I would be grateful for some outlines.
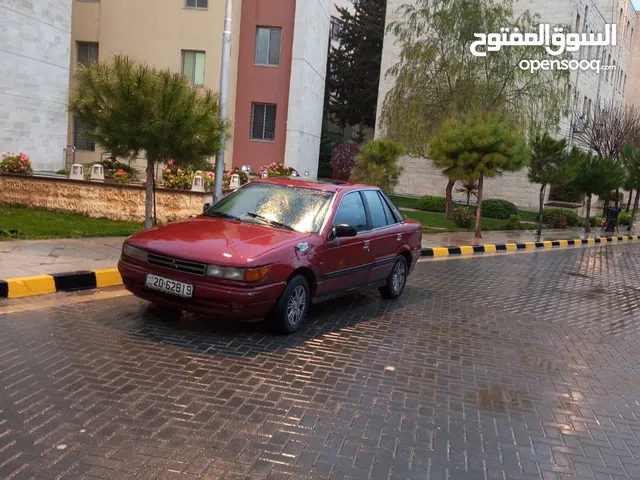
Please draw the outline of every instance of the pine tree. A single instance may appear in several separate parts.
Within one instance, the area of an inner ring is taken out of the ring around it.
[[[374,129],[376,121],[376,112],[385,24],[386,0],[360,0],[355,6],[354,14],[345,8],[337,8],[344,23],[340,37],[340,46],[336,49],[332,49],[329,60],[332,67],[329,83],[331,98],[329,110],[339,126],[343,128],[358,125]]]

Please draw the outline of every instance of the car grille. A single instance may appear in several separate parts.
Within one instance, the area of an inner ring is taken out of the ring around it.
[[[148,263],[154,265],[165,268],[183,272],[201,276],[205,275],[207,266],[206,264],[183,260],[167,256],[155,254],[148,252]]]

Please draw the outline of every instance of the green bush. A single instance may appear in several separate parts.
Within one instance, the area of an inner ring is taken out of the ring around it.
[[[103,166],[104,178],[108,180],[118,180],[117,176],[121,176],[122,172],[119,172],[121,170],[126,173],[127,177],[133,180],[135,180],[137,176],[137,171],[132,167],[125,163],[118,161],[113,157],[98,162]],[[85,169],[85,175],[90,175],[91,171],[91,165],[89,168]],[[117,171],[119,175],[116,175]]]
[[[582,203],[584,199],[584,194],[577,188],[571,185],[551,185],[550,189],[549,198],[550,201],[566,202],[575,203]]]
[[[56,174],[65,175],[67,175],[68,176],[70,172],[66,169],[61,169],[56,172]]]
[[[590,219],[590,225],[592,228],[597,227],[601,227],[603,219],[597,216],[591,216]]]
[[[618,225],[622,225],[627,226],[631,223],[632,214],[628,212],[621,212],[618,217]]]
[[[561,213],[555,213],[551,217],[549,225],[553,228],[558,229],[562,229],[567,228],[568,224],[566,215],[565,215]]]
[[[455,208],[453,212],[453,218],[454,222],[457,227],[468,229],[473,227],[475,217],[474,213],[471,209],[464,207],[459,208]]]
[[[507,221],[503,226],[502,228],[505,230],[516,230],[520,229],[520,217],[516,215],[511,215]]]
[[[489,199],[482,201],[482,215],[484,218],[503,219],[509,219],[513,215],[519,215],[519,211],[515,204],[505,200],[497,199]]]
[[[416,204],[417,208],[424,211],[440,213],[445,213],[446,207],[446,202],[444,197],[426,195],[419,198]]]
[[[547,225],[552,225],[553,218],[557,216],[564,216],[566,221],[567,226],[574,227],[582,226],[584,223],[584,221],[580,219],[579,215],[575,212],[571,210],[565,209],[553,208],[555,209],[545,209],[543,212],[543,223]]]

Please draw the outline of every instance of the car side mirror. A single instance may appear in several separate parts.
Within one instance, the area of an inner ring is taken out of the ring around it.
[[[332,233],[332,237],[337,238],[352,237],[357,236],[357,230],[352,226],[344,224],[333,226]]]
[[[205,214],[207,210],[211,207],[211,203],[205,203],[203,207],[203,214]]]

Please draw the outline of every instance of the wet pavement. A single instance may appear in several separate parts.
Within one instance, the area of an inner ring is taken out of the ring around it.
[[[303,331],[288,337],[272,335],[261,324],[238,324],[189,316],[166,318],[130,295],[94,300],[66,295],[55,305],[0,314],[0,478],[187,479],[236,478],[411,479],[607,479],[640,478],[640,315],[640,245],[625,244],[419,263],[402,298],[388,303],[373,292],[315,307]]]

